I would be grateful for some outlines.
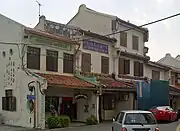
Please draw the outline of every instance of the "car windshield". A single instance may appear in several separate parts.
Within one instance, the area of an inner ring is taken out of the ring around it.
[[[133,124],[134,126],[134,124],[147,125],[156,124],[157,123],[154,117],[151,113],[127,113],[125,117],[125,119],[124,124],[129,125],[129,124]]]

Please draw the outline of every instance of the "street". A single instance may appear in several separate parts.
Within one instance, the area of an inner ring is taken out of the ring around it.
[[[104,123],[102,124],[90,126],[73,127],[66,128],[56,129],[52,130],[54,131],[61,131],[59,130],[66,131],[64,130],[69,131],[111,131],[111,124],[109,123]],[[160,130],[163,131],[175,131],[178,124],[178,122],[172,122],[174,123],[164,124],[159,124]],[[14,127],[2,125],[0,125],[0,131],[36,131],[32,129],[26,129],[18,127]],[[51,131],[49,130],[44,130],[47,131]]]

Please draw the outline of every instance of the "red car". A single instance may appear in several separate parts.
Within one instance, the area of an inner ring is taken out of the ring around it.
[[[169,121],[170,122],[178,120],[177,119],[177,112],[176,112],[169,106],[155,106],[157,107],[152,107],[150,110],[154,115],[157,121]]]

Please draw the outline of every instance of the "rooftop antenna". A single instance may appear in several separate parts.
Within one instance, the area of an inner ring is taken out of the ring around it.
[[[40,12],[42,4],[40,2],[36,1],[39,7],[39,18],[40,16]]]

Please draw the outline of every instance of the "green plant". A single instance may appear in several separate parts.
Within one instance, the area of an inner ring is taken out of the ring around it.
[[[62,115],[63,116],[59,116],[60,120],[60,126],[63,127],[68,127],[71,121],[69,117],[70,116],[66,116]]]
[[[97,118],[93,115],[92,115],[86,119],[86,124],[89,125],[96,125],[98,122]]]
[[[47,119],[48,128],[51,129],[60,127],[60,118],[55,116],[52,116]]]

